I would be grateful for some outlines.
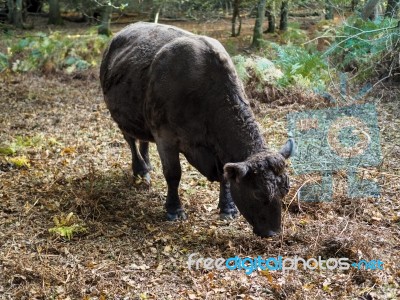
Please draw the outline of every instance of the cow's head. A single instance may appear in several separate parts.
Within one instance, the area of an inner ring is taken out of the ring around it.
[[[244,162],[234,163],[227,163],[224,167],[224,176],[229,180],[231,193],[234,202],[242,214],[252,226],[255,234],[264,237],[275,235],[280,231],[281,223],[281,201],[289,191],[289,180],[285,170],[285,160],[290,157],[294,150],[294,142],[291,138],[278,153],[274,154],[270,152],[262,152],[252,156]]]

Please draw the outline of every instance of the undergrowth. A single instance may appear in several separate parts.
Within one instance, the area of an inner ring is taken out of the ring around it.
[[[308,46],[306,33],[296,23],[292,23],[288,31],[281,34],[278,40],[282,45],[276,43],[264,41],[262,49],[253,56],[239,55],[233,57],[239,76],[246,84],[250,82],[260,91],[267,85],[285,89],[292,87],[315,91],[323,91],[327,90],[332,81],[340,77],[337,73],[346,72],[352,73],[351,78],[356,82],[364,82],[377,75],[390,77],[399,68],[398,55],[400,47],[399,38],[400,31],[397,25],[397,20],[389,19],[379,19],[375,21],[365,21],[355,17],[350,17],[344,24],[334,29],[334,42],[324,54]],[[0,72],[7,70],[15,72],[24,72],[39,71],[45,73],[60,71],[71,73],[84,70],[97,65],[103,51],[108,41],[107,37],[97,35],[96,31],[90,30],[81,35],[68,35],[58,32],[54,32],[49,34],[39,33],[16,40],[10,37],[4,39],[6,46],[2,48],[6,53],[0,52]]]
[[[247,56],[240,55],[233,58],[239,77],[247,84],[251,83],[251,87],[255,86],[259,91],[269,86],[282,89],[291,88],[298,88],[324,94],[328,90],[332,83],[339,81],[344,73],[351,73],[352,84],[363,83],[369,81],[389,78],[399,73],[400,67],[399,53],[400,49],[400,29],[396,19],[379,19],[375,21],[365,21],[355,17],[351,17],[345,23],[334,30],[334,37],[332,45],[324,52],[319,51],[303,41],[301,30],[294,28],[283,34],[280,41],[287,44],[281,45],[276,43],[265,41],[257,56]],[[282,74],[279,76],[265,76],[269,74]],[[327,27],[328,32],[332,32],[332,27]],[[295,46],[290,40],[297,41]],[[321,39],[325,34],[321,33]]]
[[[299,46],[289,45],[282,46],[275,43],[268,43],[265,48],[264,52],[261,54],[263,57],[258,56],[246,57],[240,55],[233,58],[238,74],[245,84],[252,80],[262,83],[282,88],[293,87],[315,90],[324,90],[330,79],[327,61],[323,58],[321,53],[317,52],[312,53],[306,49]]]
[[[55,32],[50,34],[46,34],[41,32],[20,39],[16,41],[10,38],[5,40],[8,46],[7,53],[0,53],[0,72],[8,69],[16,72],[41,71],[45,73],[62,70],[68,73],[85,70],[98,64],[101,54],[109,38],[99,35],[89,30],[86,34],[78,35],[66,35],[60,32]]]
[[[397,20],[393,19],[381,18],[374,21],[368,20],[366,21],[359,18],[351,17],[340,27],[336,29],[336,36],[335,43],[326,51],[325,56],[329,58],[331,64],[336,66],[340,71],[353,73],[356,81],[361,82],[365,81],[377,75],[386,75],[394,65],[390,66],[397,57],[397,61],[400,48],[399,40],[400,34],[400,29],[398,26]]]

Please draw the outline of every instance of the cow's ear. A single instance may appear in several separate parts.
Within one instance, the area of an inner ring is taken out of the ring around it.
[[[292,156],[294,155],[295,151],[295,144],[294,139],[290,138],[286,143],[281,149],[279,152],[285,159],[287,159]]]
[[[224,177],[229,180],[236,181],[238,184],[244,176],[248,173],[249,169],[248,165],[243,162],[239,162],[241,163],[229,163],[225,164],[224,169]]]

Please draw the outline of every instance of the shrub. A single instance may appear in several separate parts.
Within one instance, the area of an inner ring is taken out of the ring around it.
[[[326,89],[327,84],[331,79],[328,72],[329,67],[327,62],[319,52],[310,52],[303,48],[298,46],[280,45],[273,43],[267,43],[264,49],[265,56],[271,57],[271,60],[264,57],[256,56],[247,57],[240,55],[233,57],[233,61],[236,67],[237,72],[242,81],[246,84],[250,81],[257,82],[257,88],[262,89],[266,84],[280,87],[296,87],[304,89],[308,89],[321,91]]]
[[[279,39],[280,43],[291,45],[292,44],[300,45],[308,41],[308,37],[306,31],[300,29],[300,25],[297,23],[290,23],[288,29],[279,35]]]
[[[8,55],[5,54],[0,52],[0,72],[1,72],[5,70],[9,67]]]
[[[11,67],[14,72],[24,72],[40,70],[45,71],[65,70],[68,74],[77,71],[86,70],[91,66],[96,65],[102,51],[108,40],[106,37],[97,35],[93,33],[89,33],[84,35],[66,35],[59,32],[56,32],[49,35],[42,33],[38,33],[33,36],[23,38],[10,46],[8,56],[7,65],[11,64]],[[0,55],[0,70],[3,62],[5,58]]]
[[[287,87],[292,85],[304,88],[309,88],[313,89],[324,90],[330,79],[328,71],[329,67],[327,62],[319,52],[311,52],[299,46],[282,46],[272,43],[271,44],[272,49],[276,52],[276,58],[273,60],[278,67],[282,70],[283,76],[277,80],[277,84],[282,87]]]
[[[259,84],[258,89],[262,89],[264,84],[276,84],[279,78],[283,77],[283,73],[277,68],[275,66],[273,62],[264,57],[256,56],[246,57],[242,55],[237,55],[232,58],[237,70],[238,75],[246,85],[249,81],[258,82]]]
[[[377,73],[382,73],[381,67],[389,63],[394,59],[394,55],[399,52],[399,38],[400,32],[397,26],[397,21],[392,19],[379,19],[375,21],[365,20],[353,17],[348,19],[345,24],[337,29],[335,43],[326,51],[326,55],[339,70],[347,72],[352,72],[356,74],[355,79],[359,81],[364,81]]]

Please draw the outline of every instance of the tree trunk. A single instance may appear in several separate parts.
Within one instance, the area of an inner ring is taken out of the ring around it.
[[[363,10],[362,11],[361,16],[363,20],[367,20],[374,14],[375,10],[376,7],[379,2],[379,0],[369,0],[364,6]]]
[[[278,28],[282,31],[287,31],[288,25],[288,1],[282,1],[281,9],[280,14],[280,28]]]
[[[225,1],[225,16],[227,16],[228,15],[230,10],[229,7],[229,1]]]
[[[239,36],[240,34],[241,29],[242,21],[240,14],[240,4],[241,0],[234,0],[233,5],[232,25],[232,37]],[[240,20],[239,21],[239,25],[237,33],[236,31],[236,19]]]
[[[8,13],[8,19],[11,24],[18,28],[24,28],[23,19],[23,1],[21,0],[8,0],[7,3],[9,12]]]
[[[98,33],[99,35],[103,35],[110,36],[111,34],[110,25],[112,9],[112,6],[108,5],[106,5],[102,8],[101,15],[101,20],[100,24],[98,28]]]
[[[266,0],[259,0],[257,8],[257,14],[254,29],[253,35],[252,46],[253,47],[259,48],[261,43],[262,37],[263,32],[262,27],[264,19],[265,10],[266,4]]]
[[[7,13],[8,22],[11,24],[15,23],[12,21],[14,21],[15,5],[14,0],[7,0],[7,4],[8,14]]]
[[[333,20],[334,18],[334,9],[333,5],[332,0],[326,0],[326,8],[325,19],[328,20]]]
[[[63,21],[61,17],[59,0],[50,0],[48,1],[49,5],[49,15],[48,24],[61,25],[63,24]]]
[[[271,6],[272,5],[268,5],[265,12],[265,16],[267,17],[268,21],[268,30],[267,28],[266,33],[274,33],[275,31],[275,21],[276,23],[274,12],[273,14],[273,10]]]
[[[358,6],[359,2],[359,0],[352,0],[351,3],[351,11],[353,12],[355,11],[357,6]]]
[[[385,13],[385,17],[390,18],[397,18],[398,13],[399,9],[400,0],[388,0],[388,1]]]

